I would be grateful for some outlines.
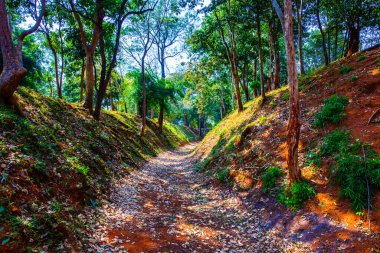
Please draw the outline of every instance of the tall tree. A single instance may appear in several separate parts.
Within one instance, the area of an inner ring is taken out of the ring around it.
[[[94,63],[95,51],[99,41],[100,25],[103,21],[104,17],[104,12],[101,5],[101,0],[96,0],[94,10],[92,14],[90,14],[92,18],[87,16],[81,15],[81,11],[77,10],[76,4],[79,5],[79,3],[74,3],[74,0],[69,0],[70,6],[78,26],[83,50],[84,50],[86,57],[86,66],[85,70],[86,76],[86,94],[85,98],[84,107],[88,109],[91,115],[93,113],[94,95],[95,80],[94,67]],[[86,29],[84,25],[83,19],[87,19],[85,23],[90,23],[92,27],[92,32],[91,36],[86,36]],[[89,9],[82,6],[79,7],[82,9]]]
[[[303,27],[302,23],[303,13],[303,8],[304,0],[295,0],[297,16],[298,34],[298,54],[299,60],[300,74],[303,75],[305,74],[303,59],[303,48],[302,50],[303,42]]]
[[[283,12],[276,0],[272,0],[272,4],[282,24],[285,37],[285,43],[287,64],[289,87],[290,94],[289,101],[289,118],[287,130],[287,165],[289,173],[289,177],[290,183],[298,182],[301,178],[301,172],[298,165],[298,148],[300,132],[299,111],[299,105],[298,82],[295,53],[293,29],[292,4],[292,0],[284,0],[284,10]]]
[[[152,13],[146,13],[133,19],[130,29],[128,29],[127,36],[130,37],[130,43],[125,48],[128,53],[136,62],[140,66],[141,70],[142,88],[142,106],[141,110],[140,115],[142,119],[142,126],[141,130],[140,135],[143,136],[145,131],[146,126],[147,106],[146,83],[146,77],[145,73],[146,69],[146,60],[148,53],[151,48],[153,44],[153,40],[154,34],[152,34]]]
[[[226,39],[225,31],[222,22],[221,18],[219,18],[217,9],[214,10],[214,15],[216,19],[217,28],[219,32],[222,42],[225,48],[227,57],[230,65],[232,77],[234,82],[235,89],[235,93],[239,112],[243,112],[243,107],[240,90],[239,86],[240,84],[240,79],[238,71],[237,49],[236,44],[235,29],[235,25],[232,21],[231,15],[233,15],[232,11],[235,11],[235,6],[232,5],[230,0],[227,1],[226,12],[227,16],[225,17],[225,21],[227,25],[229,33],[230,34],[229,38],[230,46]]]
[[[123,0],[120,4],[112,7],[116,7],[115,12],[116,10],[115,19],[113,16],[108,18],[113,20],[113,24],[116,30],[112,37],[114,38],[110,55],[110,60],[109,58],[107,62],[106,51],[105,35],[104,28],[103,19],[99,20],[99,47],[101,58],[101,70],[99,84],[99,89],[97,93],[96,104],[94,115],[95,119],[99,120],[102,106],[102,103],[106,93],[107,87],[111,79],[111,76],[117,62],[117,56],[119,51],[121,34],[124,22],[129,16],[134,15],[139,15],[153,10],[154,7],[148,7],[149,0],[137,1],[132,4],[129,3],[129,0]],[[106,8],[103,5],[102,8]]]
[[[17,37],[17,46],[13,42],[12,26],[8,15],[5,0],[0,0],[0,42],[3,64],[3,68],[0,77],[0,99],[14,106],[20,111],[16,100],[13,95],[19,85],[26,74],[27,70],[24,68],[22,58],[22,48],[25,37],[35,32],[40,25],[44,14],[46,4],[46,0],[42,0],[39,14],[36,13],[32,16],[37,16],[35,23],[32,27],[24,31]],[[37,6],[34,6],[33,10],[37,10]]]
[[[322,26],[321,20],[320,17],[320,0],[316,0],[316,14],[318,27],[320,31],[322,38],[322,44],[324,59],[326,67],[329,63],[329,58],[327,50],[326,42],[326,38],[324,30]]]

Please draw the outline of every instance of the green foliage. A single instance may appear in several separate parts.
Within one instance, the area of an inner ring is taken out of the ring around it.
[[[229,170],[227,168],[223,168],[221,169],[216,171],[215,176],[218,181],[222,183],[226,183],[228,181],[229,175]]]
[[[261,126],[267,121],[268,117],[267,115],[262,115],[264,116],[259,117],[257,122],[259,123],[257,124]]]
[[[346,149],[348,145],[350,139],[350,135],[349,132],[341,130],[335,130],[328,135],[323,139],[321,147],[319,148],[321,156],[332,155],[339,152],[344,152]]]
[[[358,80],[359,77],[355,75],[352,75],[351,77],[351,81],[355,81]]]
[[[367,55],[366,54],[362,54],[360,55],[356,58],[357,63],[358,62],[359,62],[365,59],[366,59]]]
[[[284,204],[289,208],[293,210],[297,210],[298,209],[304,205],[305,201],[312,199],[316,194],[316,192],[314,188],[306,182],[304,181],[300,181],[302,182],[297,182],[292,184],[288,190],[285,186],[279,194],[279,201]]]
[[[261,178],[263,181],[263,192],[267,192],[267,191],[275,186],[277,180],[281,177],[282,173],[282,170],[279,168],[274,166],[270,166],[267,170],[261,177]]]
[[[349,102],[348,99],[342,96],[332,95],[332,96],[324,100],[324,104],[320,111],[315,115],[315,120],[313,124],[315,126],[319,127],[323,127],[328,123],[330,122],[336,124],[340,123],[344,116],[344,111]]]
[[[342,67],[339,71],[340,74],[346,74],[352,71],[354,69],[350,66],[346,66]]]
[[[350,146],[348,152],[337,154],[337,160],[333,169],[333,173],[338,184],[341,184],[340,194],[350,200],[352,210],[356,212],[361,211],[367,207],[368,207],[368,190],[370,193],[370,197],[373,196],[375,190],[380,188],[380,156],[367,148],[366,152],[367,156],[365,160],[363,154],[357,153],[358,150],[362,144],[357,142]]]
[[[375,191],[380,188],[380,156],[368,146],[358,141],[352,141],[349,131],[335,130],[324,138],[321,146],[317,148],[316,152],[310,154],[316,160],[320,160],[326,157],[333,157],[335,162],[331,169],[332,176],[341,187],[340,191],[340,195],[349,199],[351,203],[351,207],[353,211],[358,212],[366,208],[368,203],[368,191],[367,182],[368,184],[370,193],[372,197]],[[366,155],[366,159],[364,159],[363,149]]]
[[[290,97],[290,93],[288,90],[284,95],[284,100],[288,101]]]

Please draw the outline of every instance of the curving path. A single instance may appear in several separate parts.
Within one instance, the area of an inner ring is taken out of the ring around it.
[[[288,251],[293,247],[270,231],[260,221],[261,213],[265,209],[257,209],[249,210],[245,204],[248,200],[226,189],[212,183],[208,177],[200,173],[193,172],[195,162],[191,155],[196,143],[192,143],[175,150],[166,152],[152,159],[140,170],[134,171],[129,175],[115,182],[110,199],[99,208],[97,216],[89,226],[87,248],[87,252],[277,252]]]

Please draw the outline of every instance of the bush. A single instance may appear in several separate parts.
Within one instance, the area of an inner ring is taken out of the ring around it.
[[[351,207],[353,211],[358,212],[363,210],[368,207],[368,189],[371,197],[376,189],[380,188],[380,156],[372,154],[364,160],[363,154],[357,154],[349,153],[340,155],[340,156],[333,168],[334,178],[336,179],[337,183],[341,185],[340,195],[349,199],[351,203]],[[366,153],[370,154],[369,149]]]
[[[228,180],[229,174],[229,170],[226,168],[222,168],[222,169],[217,171],[215,175],[216,179],[220,182],[222,183],[226,183]]]
[[[357,63],[358,62],[364,60],[366,57],[366,55],[364,54],[361,55],[356,58]]]
[[[321,156],[332,155],[336,153],[340,153],[345,152],[350,140],[350,135],[348,131],[339,130],[335,130],[332,132],[323,139],[321,147],[319,148],[319,152]]]
[[[297,182],[292,184],[290,188],[291,189],[285,189],[285,186],[279,194],[279,201],[284,204],[289,208],[293,210],[297,210],[298,209],[304,205],[305,201],[312,199],[316,194],[316,192],[313,187],[306,182],[304,181],[300,181],[302,182]]]
[[[351,81],[353,81],[353,82],[357,80],[358,80],[359,77],[355,75],[352,75],[351,77]]]
[[[280,168],[272,166],[270,166],[267,170],[261,177],[261,178],[263,181],[263,192],[267,192],[267,191],[275,186],[276,182],[281,175],[282,175],[282,171]]]
[[[324,100],[324,105],[321,109],[315,116],[315,120],[313,124],[315,126],[319,127],[323,127],[328,123],[330,122],[336,124],[340,123],[344,116],[344,111],[349,102],[348,99],[342,96],[332,95],[332,96]]]
[[[351,209],[358,213],[368,207],[368,187],[370,192],[370,198],[376,190],[380,188],[380,155],[375,152],[367,145],[359,141],[352,141],[349,132],[340,130],[335,130],[323,139],[322,144],[312,156],[315,159],[320,159],[323,157],[332,157],[336,159],[331,169],[332,178],[341,186],[340,195],[349,199],[351,204]],[[366,159],[364,159],[363,152],[363,148],[366,155]]]
[[[339,72],[341,74],[346,74],[352,71],[354,69],[350,66],[345,66],[341,68]]]

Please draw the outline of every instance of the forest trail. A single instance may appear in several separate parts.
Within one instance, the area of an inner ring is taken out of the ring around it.
[[[245,197],[214,184],[205,174],[193,172],[195,162],[191,153],[197,143],[191,143],[177,149],[163,153],[152,159],[140,170],[133,171],[127,176],[116,181],[109,199],[98,208],[98,213],[88,210],[86,220],[92,220],[93,224],[89,224],[87,233],[88,241],[88,252],[262,252],[280,252],[289,249],[284,240],[273,234],[261,224],[260,217],[264,209],[247,210],[245,202]]]

